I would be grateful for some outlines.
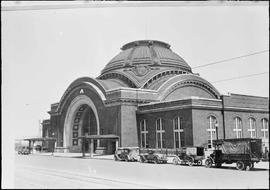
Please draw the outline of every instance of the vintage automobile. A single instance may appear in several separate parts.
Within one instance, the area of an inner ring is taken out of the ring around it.
[[[114,157],[115,161],[138,161],[139,159],[139,147],[118,147],[116,151],[115,152]]]
[[[143,152],[140,153],[139,157],[139,161],[142,163],[149,162],[157,164],[163,163],[167,163],[168,160],[165,154],[157,153],[153,150],[149,150],[149,151],[145,153]]]
[[[25,146],[23,146],[18,149],[18,154],[26,155],[30,154],[30,152],[29,147]]]
[[[176,151],[176,155],[173,159],[173,164],[177,165],[178,164],[187,164],[190,166],[197,165],[201,166],[202,165],[202,161],[204,158],[204,147],[184,147]]]
[[[223,163],[229,164],[236,163],[236,168],[239,170],[249,170],[253,168],[254,168],[254,163],[256,163],[260,161],[262,157],[262,140],[260,139],[248,138],[237,138],[239,139],[234,139],[214,140],[213,142],[214,150],[212,154],[209,155],[205,161],[205,166],[208,168],[212,167],[213,165],[218,168],[222,166]]]

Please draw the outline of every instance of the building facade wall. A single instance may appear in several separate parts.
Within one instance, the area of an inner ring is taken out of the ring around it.
[[[244,138],[247,137],[245,138],[251,137],[250,134],[251,133],[247,130],[250,128],[249,125],[249,118],[254,118],[256,122],[256,138],[262,138],[262,130],[261,132],[262,126],[262,119],[264,118],[268,120],[269,122],[269,114],[265,113],[248,112],[234,111],[225,111],[225,117],[226,129],[225,127],[226,138],[236,138],[236,134],[234,130],[235,128],[235,117],[237,117],[241,118],[242,122],[242,133]]]
[[[218,128],[217,136],[212,137],[215,139],[223,139],[224,136],[223,131],[223,118],[222,114],[220,110],[200,109],[193,109],[192,112],[193,131],[193,135],[194,139],[193,144],[195,146],[202,146],[207,147],[208,141],[208,131],[207,131],[209,128],[209,118],[210,116],[214,116],[216,118],[218,125],[217,130]]]
[[[174,148],[174,130],[173,121],[176,117],[180,117],[183,118],[184,141],[185,146],[190,146],[193,144],[192,125],[192,114],[191,109],[180,109],[176,110],[166,111],[157,112],[153,112],[147,113],[137,114],[137,119],[138,141],[140,146],[141,138],[140,127],[140,123],[142,120],[146,120],[147,122],[148,136],[149,144],[149,148],[156,148],[156,120],[160,118],[164,120],[164,128],[165,132],[163,135],[165,142],[165,143],[162,148]]]

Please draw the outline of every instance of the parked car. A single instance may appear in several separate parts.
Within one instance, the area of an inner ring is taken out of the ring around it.
[[[202,161],[204,158],[204,147],[184,147],[177,151],[176,150],[176,155],[173,159],[173,164],[177,165],[178,164],[188,164],[190,166],[197,165],[201,166],[202,165]]]
[[[18,149],[18,154],[26,155],[30,154],[30,152],[29,147],[23,146]]]
[[[140,153],[139,157],[139,161],[142,163],[147,162],[151,162],[157,164],[163,163],[167,163],[168,160],[165,154],[156,153],[154,150],[151,150],[146,153]]]
[[[139,147],[118,147],[116,151],[115,152],[114,157],[116,161],[138,161],[139,159]]]
[[[256,163],[260,161],[262,157],[262,139],[244,138],[233,139],[215,140],[213,142],[214,150],[212,154],[209,155],[205,161],[205,166],[209,168],[213,166],[217,167],[221,167],[223,163],[229,164],[236,163],[236,168],[239,170],[249,170],[253,168],[254,167],[254,163]]]

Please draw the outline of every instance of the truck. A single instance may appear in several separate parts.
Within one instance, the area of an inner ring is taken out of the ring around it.
[[[254,168],[254,163],[257,163],[261,161],[262,157],[262,141],[261,139],[251,138],[237,138],[235,139],[225,139],[213,140],[213,145],[214,149],[212,154],[209,155],[205,161],[205,165],[208,169],[209,168],[213,166],[220,168],[221,167],[223,163],[229,164],[236,163],[236,168],[239,170],[249,170]]]

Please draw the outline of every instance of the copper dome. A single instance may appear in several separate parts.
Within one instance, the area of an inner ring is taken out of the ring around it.
[[[153,40],[141,40],[139,41],[135,41],[125,44],[121,49],[122,51],[111,60],[105,67],[102,71],[101,74],[114,70],[122,68],[131,67],[138,65],[146,65],[156,67],[172,67],[186,71],[191,73],[191,69],[185,60],[175,53],[170,49],[170,45],[164,42]]]

